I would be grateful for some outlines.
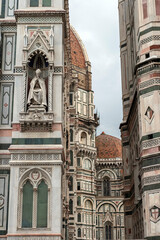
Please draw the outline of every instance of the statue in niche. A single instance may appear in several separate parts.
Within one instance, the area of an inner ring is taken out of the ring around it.
[[[46,89],[45,80],[42,78],[40,78],[41,72],[40,68],[39,70],[38,68],[36,71],[36,76],[31,80],[29,93],[28,96],[28,105],[41,105],[46,107],[47,106],[46,95]]]

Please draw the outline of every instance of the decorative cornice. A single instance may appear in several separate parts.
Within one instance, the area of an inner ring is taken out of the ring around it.
[[[36,165],[40,166],[53,165],[51,166],[58,165],[62,165],[63,163],[63,162],[59,160],[57,161],[53,160],[55,161],[51,160],[53,161],[38,162],[40,161],[10,161],[10,166],[25,166],[23,165],[29,166],[33,165],[34,166],[38,166]]]
[[[16,18],[17,17],[32,16],[36,17],[45,16],[45,17],[58,15],[61,16],[67,12],[64,10],[44,10],[40,9],[42,10],[37,9],[39,10],[35,10],[31,9],[33,10],[16,10],[14,13]]]

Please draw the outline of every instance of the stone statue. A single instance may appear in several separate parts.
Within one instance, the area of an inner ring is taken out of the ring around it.
[[[28,98],[28,105],[40,105],[47,106],[46,95],[46,89],[45,80],[42,78],[40,78],[41,71],[42,70],[38,69],[36,71],[36,76],[31,80],[29,93]]]

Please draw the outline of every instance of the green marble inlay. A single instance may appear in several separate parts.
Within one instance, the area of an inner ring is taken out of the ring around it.
[[[45,144],[43,145],[51,144],[49,145],[56,144],[61,144],[61,138],[13,138],[12,140],[12,144],[15,145],[42,145]]]
[[[139,92],[140,95],[142,95],[153,91],[160,90],[160,86],[156,85],[158,86],[153,86],[142,90],[140,91]]]
[[[145,186],[144,186],[142,191],[144,192],[147,191],[151,190],[160,189],[160,184],[153,184]]]
[[[141,142],[148,140],[149,140],[160,137],[160,132],[156,132],[158,133],[154,133],[149,135],[144,136],[141,138]],[[151,137],[152,135],[152,139]]]
[[[160,31],[160,27],[154,26],[156,27],[151,27],[139,33],[138,39],[139,41],[140,36],[142,36],[152,31]]]
[[[146,160],[143,160],[142,163],[142,169],[144,167],[148,167],[154,165],[160,164],[160,157],[156,157],[158,158],[150,158]]]
[[[151,236],[153,237],[148,237],[145,239],[150,240],[160,240],[160,237],[158,236]]]
[[[160,69],[159,65],[151,65],[153,66],[146,67],[146,68],[142,70],[138,70],[138,76],[149,72],[153,70],[157,70],[158,69],[159,70]]]

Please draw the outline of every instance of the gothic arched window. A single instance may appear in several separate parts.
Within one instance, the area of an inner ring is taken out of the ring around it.
[[[72,214],[73,214],[73,200],[71,198],[69,201],[69,213]]]
[[[41,181],[37,188],[37,192],[36,190],[34,196],[33,193],[33,186],[29,180],[24,184],[23,189],[23,194],[22,213],[22,228],[30,228],[34,227],[41,228],[45,228],[47,227],[48,209],[48,186],[44,181],[44,180]],[[36,226],[33,226],[33,219],[37,218],[37,222]],[[37,206],[36,209],[38,210],[34,211],[33,212],[33,207]],[[37,216],[32,216],[36,214],[37,211]]]
[[[73,131],[74,130],[70,129],[70,142],[73,142]]]
[[[38,187],[37,200],[37,228],[43,228],[47,227],[47,218],[48,206],[47,202],[48,204],[48,188],[47,184],[45,184],[44,180],[42,180]]]
[[[81,206],[81,197],[79,195],[77,198],[77,206]]]
[[[78,213],[77,217],[77,221],[80,222],[81,222],[81,213]]]
[[[91,161],[89,159],[85,159],[83,163],[83,165],[84,169],[88,170],[92,170],[92,168]]]
[[[103,182],[103,195],[106,196],[110,196],[110,180],[107,178],[105,178]]]
[[[73,152],[74,151],[70,150],[70,166],[73,166]]]
[[[84,132],[82,132],[81,135],[81,143],[85,145],[87,145],[87,134]]]
[[[74,177],[70,176],[69,181],[69,191],[73,191],[73,178]]]
[[[31,181],[27,181],[25,185],[23,187],[23,195],[22,212],[22,227],[25,228],[31,228],[32,226],[32,220],[33,204],[33,187],[31,183],[29,182]]]
[[[90,200],[86,200],[85,202],[84,209],[84,229],[86,237],[86,239],[90,239],[89,240],[93,239],[93,227],[92,229],[93,221],[93,205],[91,201]]]
[[[112,226],[110,222],[107,222],[105,228],[105,234],[106,236],[105,240],[112,240]]]
[[[48,216],[49,212],[49,204],[50,194],[51,182],[46,173],[37,169],[35,169],[31,171],[27,171],[22,177],[20,183],[20,190],[19,194],[20,198],[19,201],[20,201],[19,205],[20,207],[18,217],[18,227],[21,228],[45,228],[49,227],[49,222],[50,220]]]
[[[81,237],[81,230],[82,229],[78,228],[78,237]]]

